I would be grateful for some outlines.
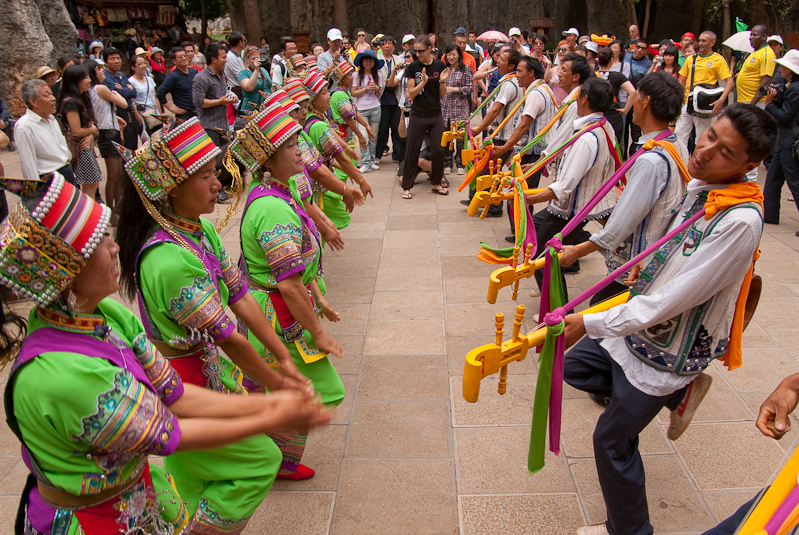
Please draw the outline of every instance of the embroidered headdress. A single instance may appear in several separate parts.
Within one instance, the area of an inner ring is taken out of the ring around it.
[[[355,72],[355,68],[349,63],[344,63],[337,65],[330,74],[330,78],[332,82],[338,83],[342,80],[349,74]]]
[[[311,100],[315,99],[316,97],[328,83],[324,76],[317,72],[312,72],[307,75],[303,82],[303,85]]]
[[[139,190],[153,201],[165,198],[168,193],[207,163],[216,158],[221,152],[202,127],[196,117],[181,123],[174,123],[153,134],[148,142],[134,153],[118,145],[116,145],[126,162],[125,168]]]
[[[313,72],[319,72],[316,57],[312,55],[310,55],[305,57],[306,67],[307,70]]]
[[[40,180],[0,180],[0,188],[20,196],[22,200],[0,225],[0,282],[18,294],[31,299],[36,303],[43,306],[55,301],[85,265],[87,260],[102,241],[111,215],[111,210],[82,193],[79,188],[65,181],[64,177],[56,172]]]
[[[282,88],[289,97],[297,104],[302,101],[310,98],[308,92],[304,88],[302,81],[298,79],[291,79],[284,84]]]
[[[264,108],[268,108],[275,104],[280,104],[285,109],[286,113],[299,109],[298,104],[292,99],[289,96],[286,92],[285,88],[275,90],[269,95],[267,97],[264,102]]]
[[[291,71],[298,71],[306,69],[306,61],[303,55],[298,53],[293,55],[288,61],[289,65]]]
[[[301,130],[300,125],[290,117],[281,104],[276,101],[265,110],[260,112],[243,128],[236,133],[236,139],[229,145],[228,152],[232,154],[256,176],[263,177],[263,165],[287,139]],[[233,170],[228,165],[227,158],[224,163],[233,174]]]

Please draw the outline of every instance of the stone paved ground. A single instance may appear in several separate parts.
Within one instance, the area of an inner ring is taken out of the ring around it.
[[[325,268],[330,300],[344,320],[328,328],[347,350],[344,359],[335,361],[348,393],[331,425],[312,434],[304,461],[318,471],[315,478],[302,482],[277,482],[245,532],[250,535],[266,533],[298,534],[507,534],[566,535],[585,522],[597,522],[606,518],[592,458],[591,433],[602,410],[581,393],[566,387],[563,411],[562,454],[558,457],[548,454],[546,468],[536,476],[526,473],[526,457],[537,368],[533,357],[509,367],[508,394],[496,395],[497,376],[484,380],[479,403],[467,404],[460,395],[464,357],[469,349],[493,340],[493,315],[500,311],[511,317],[515,306],[506,288],[494,306],[486,303],[487,278],[493,267],[475,260],[480,240],[499,245],[509,229],[506,219],[470,219],[458,201],[466,195],[434,196],[421,178],[410,201],[401,199],[392,168],[385,164],[381,171],[367,175],[376,196],[354,212],[352,225],[344,231],[346,251],[326,253]],[[731,373],[713,364],[714,384],[687,432],[675,443],[666,438],[667,413],[651,424],[641,436],[652,521],[658,534],[698,534],[724,518],[772,479],[799,441],[799,430],[776,442],[761,436],[753,424],[759,406],[780,380],[798,369],[799,333],[794,319],[799,297],[799,215],[786,203],[781,226],[767,225],[757,270],[765,282],[759,309],[744,338],[744,367]],[[0,532],[9,533],[25,471],[12,433],[0,426]],[[584,260],[580,274],[566,276],[572,294],[596,282],[605,271],[599,255]],[[238,257],[237,218],[222,233],[230,255]],[[20,173],[15,153],[1,152],[0,159],[10,177]],[[525,283],[518,302],[536,309],[538,300],[528,297]]]

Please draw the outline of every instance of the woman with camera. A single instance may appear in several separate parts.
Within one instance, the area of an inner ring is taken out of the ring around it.
[[[238,79],[242,92],[242,100],[237,115],[236,123],[233,128],[237,130],[244,127],[248,121],[248,117],[244,112],[257,111],[264,99],[261,93],[270,94],[272,90],[272,81],[266,69],[261,66],[261,53],[259,48],[254,46],[248,46],[245,50],[245,68],[239,71]]]
[[[133,85],[137,92],[137,95],[134,101],[136,108],[139,113],[137,118],[143,121],[147,136],[151,135],[154,131],[159,129],[162,125],[160,120],[151,116],[154,114],[163,114],[160,103],[156,97],[156,85],[154,79],[147,75],[148,60],[142,56],[136,56],[133,65],[133,75],[129,78],[129,82]],[[146,136],[142,136],[144,142]]]
[[[799,210],[799,165],[797,141],[799,110],[799,83],[795,83],[799,78],[799,50],[790,50],[783,58],[775,60],[787,85],[778,87],[771,86],[765,99],[766,111],[776,119],[779,125],[779,135],[776,149],[769,164],[764,191],[764,223],[779,224],[781,193],[782,187],[785,181]]]

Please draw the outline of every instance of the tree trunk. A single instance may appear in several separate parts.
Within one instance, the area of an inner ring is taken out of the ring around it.
[[[731,36],[731,19],[730,0],[723,0],[722,32],[721,39],[722,42]]]
[[[642,37],[647,38],[648,36],[648,30],[650,23],[650,16],[651,6],[652,0],[646,0],[644,20],[643,25],[641,29]]]
[[[250,43],[258,43],[260,39],[264,34],[261,22],[260,9],[258,0],[244,0],[242,1],[246,23],[246,34]]]
[[[347,12],[347,0],[333,0],[333,22],[334,26],[340,29],[344,33],[348,33],[349,31]],[[353,39],[351,35],[351,43]]]
[[[208,35],[207,31],[208,23],[207,17],[206,2],[205,0],[201,0],[201,32],[203,39]]]
[[[637,25],[638,23],[634,2],[633,0],[619,0],[620,9],[628,27],[634,24]]]
[[[704,2],[701,0],[697,0],[693,2],[693,10],[692,23],[691,27],[696,31],[701,31],[704,6]],[[698,35],[695,36],[698,38]]]

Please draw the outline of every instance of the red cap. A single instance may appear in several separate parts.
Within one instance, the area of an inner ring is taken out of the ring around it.
[[[693,40],[697,40],[692,32],[686,32],[681,38],[681,40],[686,37],[690,37]]]

